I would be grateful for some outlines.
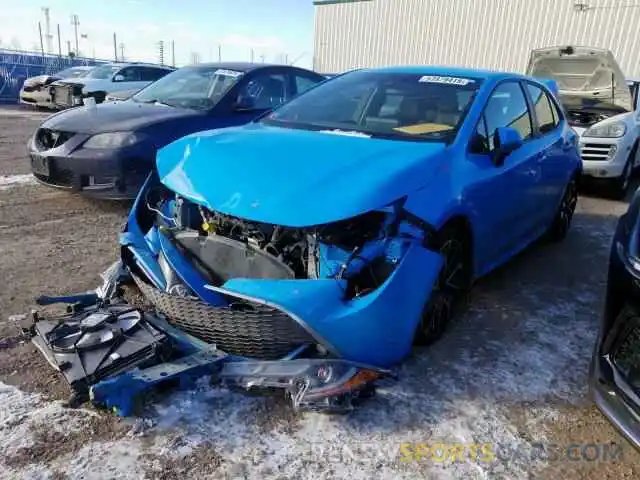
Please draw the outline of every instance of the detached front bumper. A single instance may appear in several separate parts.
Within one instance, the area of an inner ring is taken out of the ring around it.
[[[124,148],[99,150],[82,148],[82,143],[88,139],[90,135],[77,134],[59,147],[46,150],[37,148],[34,139],[30,141],[28,147],[32,173],[38,181],[48,186],[71,191],[98,198],[116,200],[130,200],[135,198],[146,177],[153,167],[153,149],[146,145],[135,145]]]
[[[132,307],[117,296],[119,282],[123,280],[124,270],[118,266],[107,274],[105,284],[94,293],[65,297],[40,297],[39,304],[66,303],[68,315],[51,318],[34,314],[32,324],[26,328],[35,344],[53,368],[63,375],[72,389],[68,406],[77,406],[89,399],[97,407],[109,409],[122,416],[131,416],[143,396],[158,387],[169,385],[183,389],[193,387],[200,377],[209,377],[214,384],[247,391],[281,392],[290,400],[294,408],[332,413],[349,411],[362,399],[372,395],[374,381],[389,375],[388,371],[339,359],[297,358],[295,354],[276,361],[257,361],[231,355],[176,328],[159,316]]]

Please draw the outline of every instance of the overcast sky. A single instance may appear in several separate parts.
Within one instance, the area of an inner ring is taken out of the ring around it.
[[[53,53],[58,53],[57,25],[60,25],[63,53],[67,52],[67,40],[75,48],[74,28],[71,24],[71,14],[77,14],[79,19],[78,36],[85,33],[87,38],[79,38],[79,50],[84,55],[110,59],[114,57],[113,32],[117,33],[117,44],[123,43],[126,60],[158,61],[158,41],[165,40],[165,63],[171,63],[170,41],[175,41],[176,64],[190,63],[194,51],[202,61],[217,61],[219,45],[223,60],[250,61],[252,48],[255,61],[280,62],[287,56],[289,63],[297,59],[296,65],[311,67],[313,54],[313,0],[115,0],[96,2],[88,0],[5,0],[0,8],[0,46],[7,48],[40,49],[38,21],[42,22],[43,36],[46,32],[42,6],[49,6],[50,12]]]

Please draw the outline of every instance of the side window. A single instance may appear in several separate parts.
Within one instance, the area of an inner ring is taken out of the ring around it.
[[[540,88],[532,84],[528,83],[527,88],[535,111],[539,129],[542,134],[548,133],[556,128],[559,124],[558,112],[554,110],[553,102],[546,93]]]
[[[493,136],[497,128],[504,127],[508,127],[513,128],[519,132],[524,141],[531,138],[533,131],[531,117],[523,91],[519,83],[515,82],[506,82],[501,84],[495,89],[487,103],[484,114],[486,121],[486,128],[490,141],[490,148],[493,148]]]
[[[480,119],[477,125],[475,133],[472,139],[471,150],[474,153],[481,154],[485,154],[490,152],[493,147],[492,143],[494,139],[488,135],[487,131],[486,122],[484,114],[483,114]]]
[[[157,80],[161,78],[170,72],[169,70],[150,67],[141,67],[141,81],[153,81]]]
[[[140,67],[126,67],[122,69],[116,74],[123,77],[122,82],[134,82],[140,80]]]
[[[299,75],[294,75],[296,91],[297,96],[298,95],[319,83],[317,80],[305,76]]]
[[[270,109],[274,108],[282,103],[286,100],[286,88],[285,90],[286,80],[284,74],[274,74],[258,73],[240,90],[239,97],[251,98],[253,102],[253,108],[258,109]]]

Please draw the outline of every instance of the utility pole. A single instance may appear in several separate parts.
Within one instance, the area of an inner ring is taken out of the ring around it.
[[[172,66],[173,67],[175,67],[175,43],[173,39],[171,42]]]
[[[121,42],[119,45],[121,55],[121,61],[125,62],[125,55],[124,51],[125,47],[125,44]]]
[[[218,61],[221,62],[222,60],[222,48],[220,44],[218,46]]]
[[[161,40],[158,42],[158,46],[159,60],[160,65],[164,65],[164,42],[165,41]]]
[[[117,44],[117,42],[116,33],[114,31],[113,35],[113,39],[114,55],[114,59],[117,63],[118,59]]]
[[[57,24],[57,32],[58,42],[59,56],[62,56],[61,37],[60,30],[60,26],[61,25]]]
[[[53,49],[52,41],[54,36],[51,34],[50,15],[50,9],[47,7],[41,7],[44,14],[45,22],[45,35],[44,35],[46,47],[46,53],[52,53]]]
[[[74,28],[75,42],[75,52],[77,56],[79,52],[78,34],[79,18],[77,14],[73,14],[71,17],[71,24]]]
[[[254,61],[254,52],[253,47],[250,51],[250,62],[253,63]]]
[[[42,56],[44,57],[45,54],[44,47],[43,39],[41,22],[38,22],[39,33],[41,52]]]

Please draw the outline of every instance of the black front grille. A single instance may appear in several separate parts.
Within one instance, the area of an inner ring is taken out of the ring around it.
[[[57,148],[67,142],[74,134],[70,132],[61,131],[44,128],[40,128],[36,133],[35,142],[37,149],[41,151]]]
[[[617,333],[611,353],[611,357],[615,365],[631,384],[636,388],[640,388],[640,319],[637,310],[628,306],[620,311],[620,313],[614,324]]]
[[[49,172],[48,176],[34,172],[34,175],[39,179],[44,182],[55,186],[72,188],[76,187],[76,176],[72,170],[59,166],[55,157],[48,157],[49,167]]]
[[[135,282],[148,301],[161,313],[167,316],[169,322],[187,333],[206,342],[214,344],[222,350],[230,354],[265,360],[273,360],[282,358],[301,345],[315,342],[312,336],[299,324],[287,314],[277,309],[241,300],[237,303],[243,306],[242,310],[231,307],[214,307],[199,300],[167,294],[153,287],[134,275]]]
[[[50,182],[60,186],[73,187],[75,180],[75,175],[73,171],[65,168],[61,168],[54,164],[49,178]]]
[[[30,86],[24,85],[23,87],[23,91],[26,92],[33,92],[37,90],[37,87],[35,86]]]

